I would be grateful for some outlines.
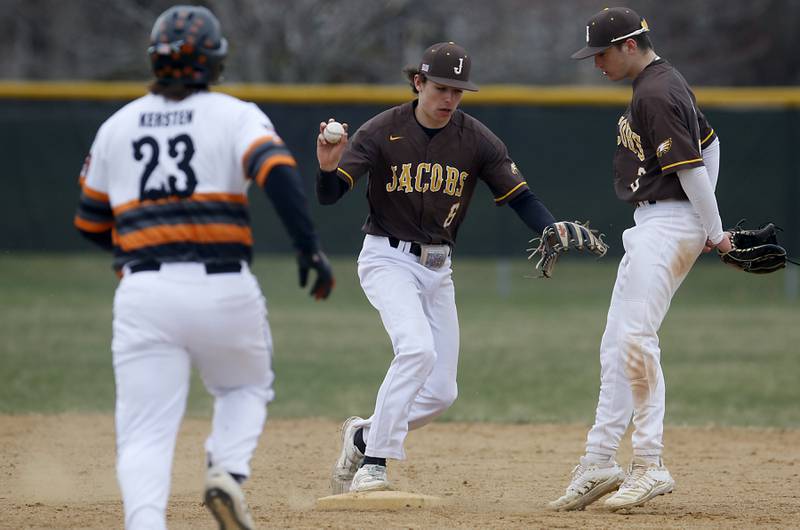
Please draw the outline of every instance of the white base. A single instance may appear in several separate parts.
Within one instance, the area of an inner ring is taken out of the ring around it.
[[[316,510],[397,510],[411,508],[428,508],[445,504],[442,498],[432,496],[399,491],[374,491],[370,492],[354,492],[323,497],[316,501]]]

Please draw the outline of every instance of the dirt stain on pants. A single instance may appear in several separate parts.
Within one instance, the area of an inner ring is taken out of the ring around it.
[[[625,372],[630,382],[635,408],[639,409],[649,401],[651,395],[657,384],[657,370],[656,361],[651,356],[646,354],[641,344],[637,342],[632,341],[627,343],[625,366]]]

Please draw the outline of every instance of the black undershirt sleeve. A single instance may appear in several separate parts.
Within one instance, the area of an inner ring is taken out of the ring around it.
[[[525,190],[513,199],[509,201],[508,205],[513,208],[522,221],[536,234],[540,234],[546,226],[555,222],[555,219],[547,208],[533,192],[529,190]]]
[[[317,181],[316,190],[319,203],[323,205],[329,205],[338,201],[349,189],[349,185],[343,180],[338,177],[337,171],[330,172],[319,169],[317,176]]]
[[[87,239],[104,250],[111,251],[113,248],[111,230],[107,230],[102,232],[90,232],[79,229],[80,234]]]
[[[295,248],[304,253],[311,254],[319,251],[319,243],[309,211],[306,196],[301,184],[301,179],[295,167],[284,165],[277,165],[270,172],[265,182],[264,189],[291,238]]]

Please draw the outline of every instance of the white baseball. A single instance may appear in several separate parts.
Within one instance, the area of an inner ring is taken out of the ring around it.
[[[340,142],[345,133],[343,125],[338,122],[334,121],[328,123],[324,129],[322,134],[325,141],[331,144],[336,144]]]

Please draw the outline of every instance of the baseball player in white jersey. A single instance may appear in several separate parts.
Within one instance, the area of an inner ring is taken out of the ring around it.
[[[153,28],[149,52],[156,79],[146,95],[124,106],[100,127],[80,175],[82,191],[75,223],[82,234],[114,254],[114,268],[121,278],[114,300],[112,351],[116,385],[117,472],[124,505],[126,529],[166,529],[165,513],[169,492],[173,452],[188,393],[191,365],[195,365],[214,400],[212,427],[205,445],[208,467],[204,500],[222,529],[251,529],[254,524],[239,484],[250,475],[250,461],[266,419],[268,402],[273,398],[271,362],[272,343],[265,299],[248,265],[253,253],[246,192],[252,180],[266,191],[291,236],[297,251],[302,286],[313,268],[318,274],[311,293],[319,299],[328,297],[334,282],[329,264],[320,249],[294,159],[265,114],[257,106],[207,89],[218,77],[228,47],[215,16],[203,7],[173,6],[158,18]]]
[[[601,385],[594,425],[587,436],[586,452],[577,465],[564,495],[549,504],[555,510],[580,510],[610,492],[617,491],[603,503],[610,510],[629,509],[674,489],[674,480],[662,460],[665,383],[660,363],[660,348],[657,333],[673,297],[701,252],[717,247],[723,252],[731,250],[730,234],[723,231],[714,192],[719,168],[719,140],[695,102],[695,97],[684,78],[652,49],[647,22],[632,10],[620,7],[605,9],[588,20],[586,31],[587,46],[572,55],[576,60],[594,56],[595,65],[611,80],[633,79],[633,95],[629,107],[618,122],[616,154],[614,158],[615,188],[618,198],[633,205],[635,226],[622,233],[625,254],[620,262],[600,349]],[[633,459],[626,473],[614,460],[621,439],[632,420]]]

